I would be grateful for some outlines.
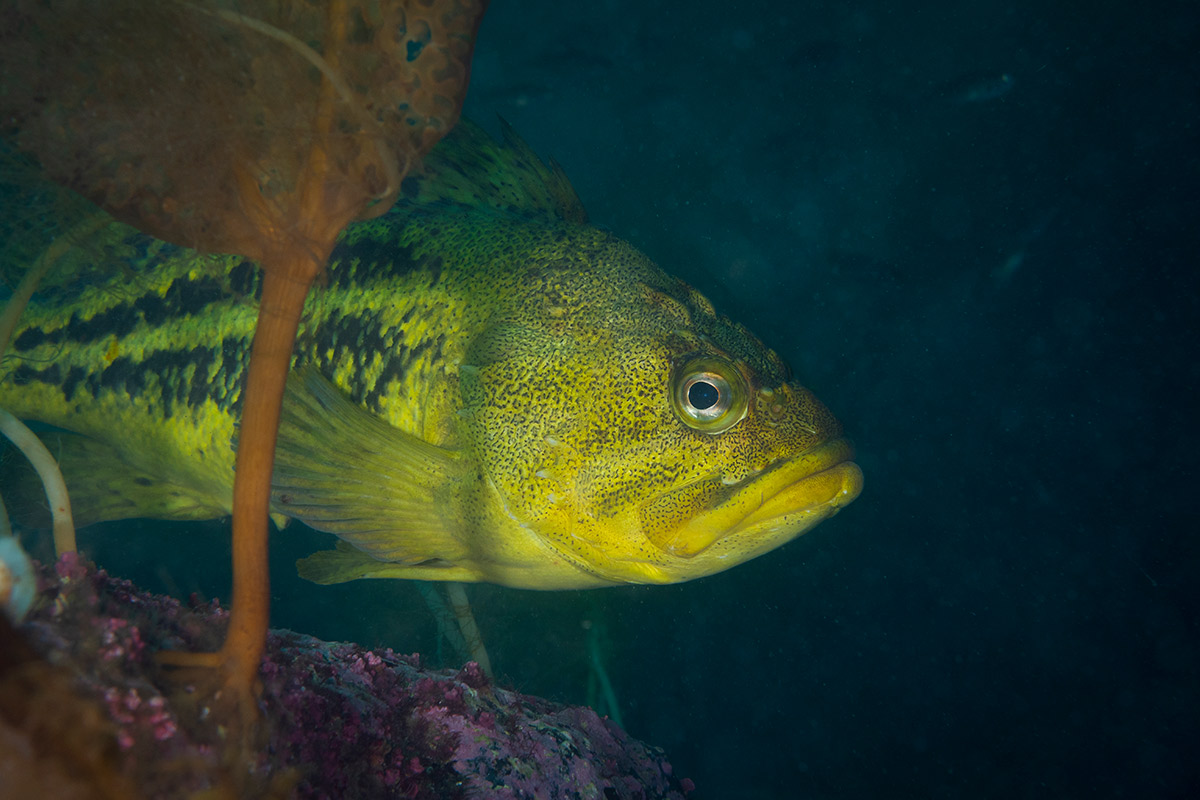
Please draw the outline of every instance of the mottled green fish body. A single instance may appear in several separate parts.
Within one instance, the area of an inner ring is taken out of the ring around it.
[[[304,311],[277,449],[273,512],[339,535],[339,548],[301,561],[302,575],[323,582],[375,577],[469,580],[545,589],[685,580],[730,567],[794,537],[855,498],[862,481],[835,419],[804,389],[789,381],[783,362],[740,326],[716,315],[708,301],[618,239],[586,224],[582,208],[560,170],[545,166],[509,132],[500,144],[467,124],[432,154],[425,175],[406,182],[406,199],[384,217],[348,228],[331,256],[326,285],[314,290]],[[74,257],[121,258],[126,273],[89,286],[54,285],[30,305],[0,370],[0,407],[63,430],[43,436],[59,456],[80,523],[134,517],[197,519],[229,514],[241,389],[256,317],[257,269],[247,261],[175,248],[115,224]]]

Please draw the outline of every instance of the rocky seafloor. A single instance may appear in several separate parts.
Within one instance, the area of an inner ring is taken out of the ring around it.
[[[420,657],[326,641],[284,630],[271,631],[262,668],[254,749],[231,755],[229,730],[191,685],[166,676],[153,655],[160,650],[210,650],[219,645],[228,614],[214,602],[183,604],[173,598],[145,593],[70,554],[40,571],[39,604],[18,629],[5,624],[0,634],[0,798],[217,798],[255,796],[310,798],[467,798],[643,800],[686,797],[693,784],[674,775],[662,752],[631,738],[613,722],[584,707],[566,706],[495,686],[473,662],[457,671],[423,669]]]

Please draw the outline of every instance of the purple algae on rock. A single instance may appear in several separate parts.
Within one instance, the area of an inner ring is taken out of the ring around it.
[[[260,675],[264,687],[259,702],[267,736],[256,768],[263,776],[291,769],[297,777],[290,796],[305,798],[496,798],[516,800],[640,800],[685,798],[692,781],[676,777],[660,751],[633,739],[612,722],[583,707],[566,706],[494,686],[474,662],[457,671],[422,669],[419,657],[322,640],[285,630],[272,631]],[[220,772],[220,731],[205,730],[205,710],[161,689],[162,673],[152,653],[165,649],[216,649],[229,615],[214,603],[183,604],[172,598],[145,593],[72,555],[41,571],[41,603],[21,630],[45,660],[75,673],[80,694],[102,705],[112,721],[124,760],[122,768],[149,797],[170,797],[207,788]]]

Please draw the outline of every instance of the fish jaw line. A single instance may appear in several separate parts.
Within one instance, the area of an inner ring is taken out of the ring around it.
[[[727,535],[752,535],[767,531],[772,527],[787,526],[794,529],[792,536],[798,535],[835,513],[858,497],[861,492],[863,481],[861,469],[853,461],[846,461],[791,484],[767,500]],[[804,522],[799,528],[793,528],[796,522]]]
[[[664,549],[673,556],[689,559],[699,555],[719,541],[764,536],[769,541],[747,544],[748,554],[737,563],[771,549],[804,532],[854,500],[861,492],[863,480],[860,468],[852,460],[853,448],[847,439],[839,438],[787,460],[747,481],[720,505],[697,516],[678,530]]]

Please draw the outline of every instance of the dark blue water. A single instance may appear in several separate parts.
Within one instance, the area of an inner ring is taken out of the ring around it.
[[[758,332],[836,412],[858,444],[867,487],[856,504],[806,537],[758,561],[692,585],[608,592],[603,598],[613,676],[629,730],[664,747],[704,797],[1168,797],[1200,793],[1200,651],[1195,453],[1197,269],[1200,264],[1200,14],[1183,4],[1059,3],[556,3],[495,3],[482,29],[467,113],[486,122],[498,112],[570,174],[594,221],[631,240]],[[506,620],[523,645],[556,659],[535,623]]]
[[[610,674],[624,724],[635,735],[663,747],[702,798],[981,797],[1182,797],[1200,794],[1200,649],[1195,455],[1197,268],[1200,257],[1200,14],[1183,4],[1061,3],[753,3],[496,1],[482,26],[467,113],[492,128],[497,113],[567,170],[595,222],[632,241],[759,334],[837,414],[858,446],[867,488],[855,505],[803,538],[746,566],[691,584],[550,595],[473,586],[472,599],[499,674],[521,689],[576,703],[588,700],[589,665],[599,656]],[[436,631],[412,585],[391,581],[316,588],[291,576],[291,560],[329,542],[287,531],[276,544],[275,618],[279,625],[411,650],[436,650]],[[178,591],[225,585],[227,572],[196,576],[189,559],[228,547],[220,525],[177,536],[158,572]]]

